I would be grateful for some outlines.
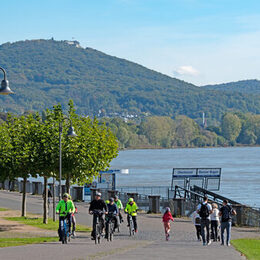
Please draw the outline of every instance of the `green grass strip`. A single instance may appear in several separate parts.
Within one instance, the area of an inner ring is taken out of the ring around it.
[[[4,208],[0,208],[0,211],[8,211],[8,209]]]
[[[47,242],[55,242],[59,240],[58,238],[54,237],[38,237],[34,238],[0,238],[0,247],[7,247],[18,246],[30,244],[44,243]]]
[[[36,227],[43,229],[52,230],[57,231],[58,229],[59,224],[58,219],[55,223],[52,219],[48,219],[48,224],[43,224],[43,218],[33,217],[5,217],[6,220],[15,221],[28,225]],[[92,229],[88,227],[83,225],[77,224],[76,227],[76,232],[90,232],[91,230]]]
[[[232,245],[240,252],[246,256],[248,260],[259,260],[260,258],[260,239],[237,239],[231,241]]]

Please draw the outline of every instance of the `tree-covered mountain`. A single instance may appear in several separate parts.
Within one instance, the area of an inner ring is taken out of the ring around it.
[[[27,110],[35,110],[40,111],[59,102],[65,107],[69,99],[73,99],[79,114],[96,115],[101,112],[110,115],[118,113],[137,114],[147,113],[153,115],[169,116],[173,117],[180,114],[188,116],[194,119],[201,117],[202,110],[206,112],[208,118],[219,120],[225,111],[236,111],[260,113],[260,99],[257,95],[209,90],[205,88],[201,88],[177,79],[159,73],[132,62],[107,55],[99,51],[89,48],[81,48],[77,42],[46,40],[30,40],[11,43],[7,43],[0,46],[0,65],[7,70],[11,88],[15,91],[15,95],[0,98],[0,107],[5,111],[11,111],[19,114]]]
[[[225,91],[232,92],[236,92],[252,94],[260,94],[260,81],[255,79],[253,80],[245,80],[234,82],[227,83],[214,85],[208,85],[202,87],[209,90]]]

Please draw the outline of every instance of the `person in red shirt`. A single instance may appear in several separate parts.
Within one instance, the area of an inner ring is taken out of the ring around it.
[[[167,207],[164,214],[162,218],[163,219],[165,234],[167,242],[168,241],[170,236],[170,221],[174,221],[173,217],[170,211],[170,209],[171,208]]]

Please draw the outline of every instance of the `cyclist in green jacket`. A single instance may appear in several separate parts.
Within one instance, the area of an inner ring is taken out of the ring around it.
[[[125,209],[125,213],[127,213],[128,214],[127,219],[128,223],[128,227],[130,225],[129,220],[129,215],[131,215],[133,220],[135,232],[137,233],[137,213],[138,207],[136,203],[135,203],[133,198],[129,198],[128,203],[126,205]]]
[[[66,193],[63,195],[63,199],[60,201],[59,202],[56,208],[56,213],[59,214],[59,228],[58,232],[60,237],[60,231],[61,221],[65,219],[66,218],[68,218],[69,226],[69,233],[71,230],[71,214],[75,212],[75,207],[73,202],[71,201],[73,200],[69,200],[69,195],[70,194]]]
[[[115,195],[114,200],[115,204],[116,204],[119,211],[119,215],[120,223],[124,222],[123,221],[123,218],[121,212],[122,209],[123,211],[123,205],[121,201],[118,197],[119,196]]]

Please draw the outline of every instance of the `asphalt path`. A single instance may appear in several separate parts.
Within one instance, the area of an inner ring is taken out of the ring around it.
[[[221,259],[235,260],[246,259],[232,247],[221,246],[219,243],[213,243],[209,246],[202,246],[202,243],[196,241],[195,231],[194,227],[189,219],[176,219],[172,225],[171,236],[170,241],[165,241],[161,219],[161,215],[152,215],[142,214],[138,216],[138,234],[134,237],[129,237],[127,228],[124,222],[120,233],[115,235],[115,240],[112,242],[102,241],[102,245],[94,245],[94,242],[90,240],[89,234],[80,235],[68,245],[62,245],[59,243],[49,243],[6,248],[0,249],[0,259],[10,260],[11,259],[27,260],[34,259],[69,259],[144,259],[199,259],[208,260]],[[16,210],[21,208],[21,194],[14,192],[0,191],[0,207],[4,207]],[[92,218],[88,213],[88,207],[87,203],[76,203],[80,213],[76,214],[77,223],[91,226]],[[42,198],[39,196],[28,195],[27,202],[27,211],[36,214],[42,214]],[[259,235],[255,229],[233,229],[233,238],[247,237],[249,236],[254,237]]]

